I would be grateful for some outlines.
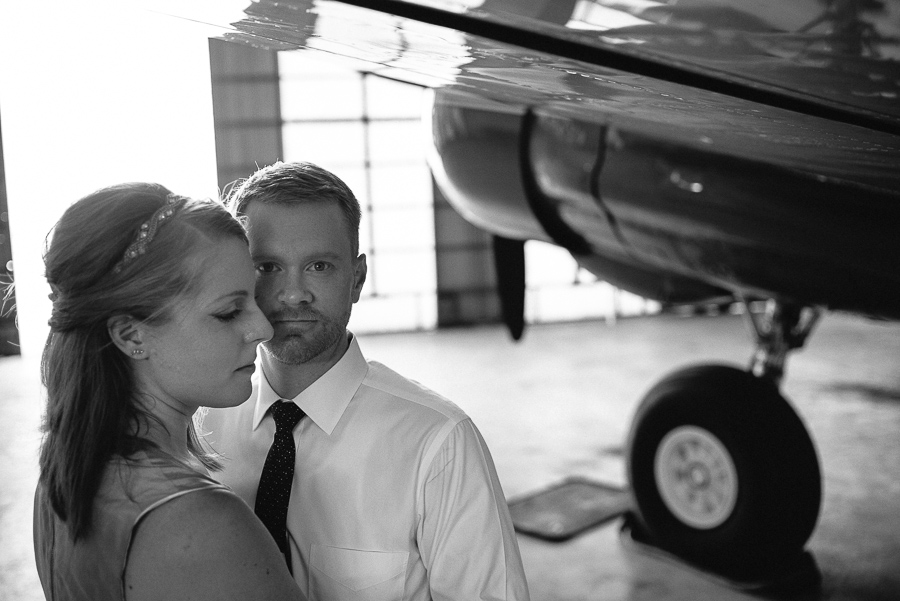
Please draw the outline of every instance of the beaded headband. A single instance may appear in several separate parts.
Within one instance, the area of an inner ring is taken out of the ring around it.
[[[173,216],[185,203],[187,199],[173,194],[169,194],[166,203],[152,215],[149,220],[141,224],[138,234],[126,250],[123,257],[113,268],[113,272],[118,274],[128,265],[146,252],[147,247],[153,239],[159,227]]]

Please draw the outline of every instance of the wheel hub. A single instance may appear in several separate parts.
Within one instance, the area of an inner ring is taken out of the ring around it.
[[[696,488],[705,488],[709,485],[710,477],[708,471],[701,465],[695,464],[691,466],[689,471],[691,484]]]
[[[696,426],[681,426],[670,431],[661,441],[655,457],[654,466],[657,487],[666,506],[683,523],[698,529],[710,529],[719,526],[731,515],[737,500],[738,484],[737,471],[726,447],[717,437],[707,430]]]

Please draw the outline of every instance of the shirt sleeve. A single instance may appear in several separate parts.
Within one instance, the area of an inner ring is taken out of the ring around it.
[[[469,418],[458,423],[448,435],[428,469],[419,517],[418,540],[420,554],[427,569],[432,598],[436,601],[529,601],[529,595],[517,541],[506,501],[489,451],[482,437]]]

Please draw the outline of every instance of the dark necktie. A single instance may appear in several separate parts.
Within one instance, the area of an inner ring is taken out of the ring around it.
[[[296,454],[293,432],[294,427],[305,414],[295,403],[287,401],[278,401],[270,408],[276,425],[276,430],[273,442],[269,450],[261,473],[254,510],[256,514],[272,535],[290,567],[291,563],[286,531],[286,519],[293,477]]]

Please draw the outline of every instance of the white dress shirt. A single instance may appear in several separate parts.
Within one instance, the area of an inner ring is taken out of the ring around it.
[[[297,457],[287,520],[293,575],[310,601],[332,600],[403,601],[449,600],[468,601],[508,600],[527,601],[529,597],[518,546],[504,496],[488,448],[472,421],[452,402],[376,362],[367,362],[353,336],[348,350],[337,364],[293,400],[307,415],[294,430]],[[267,410],[278,398],[258,368],[250,400],[237,408],[209,410],[202,423],[208,441],[223,457],[224,470],[214,475],[253,507],[262,466],[274,436],[275,422]]]

